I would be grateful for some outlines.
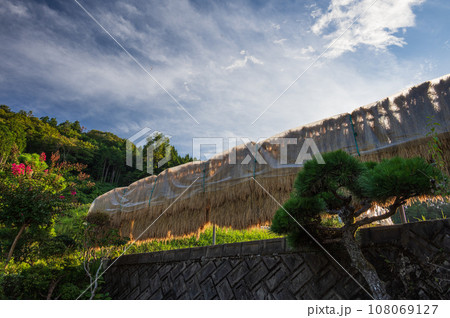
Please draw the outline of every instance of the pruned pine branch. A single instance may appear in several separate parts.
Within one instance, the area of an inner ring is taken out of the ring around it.
[[[362,207],[354,213],[354,216],[355,218],[359,216],[369,210],[372,206],[372,201],[365,201]]]
[[[394,202],[389,208],[388,212],[377,216],[364,218],[361,220],[354,223],[353,226],[357,228],[362,226],[368,224],[381,220],[385,219],[394,215],[399,207],[402,205],[406,203],[405,199],[397,197]]]
[[[336,191],[336,190],[332,189],[330,190],[333,195],[338,199],[343,201],[344,202],[351,202],[352,197],[351,196],[347,197],[340,194]]]

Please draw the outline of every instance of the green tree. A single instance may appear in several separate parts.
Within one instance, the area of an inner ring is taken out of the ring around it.
[[[10,155],[15,147],[18,151],[23,151],[26,145],[26,139],[25,128],[23,124],[16,120],[11,120],[5,121],[0,118],[0,134],[1,138],[0,145],[0,164],[4,164],[8,160]]]
[[[38,119],[29,112],[22,111],[14,112],[7,106],[0,105],[0,133],[2,137],[0,144],[0,163],[15,162],[14,155],[24,151],[28,153],[54,153],[58,151],[65,162],[80,163],[87,165],[86,172],[98,181],[115,185],[127,185],[148,175],[147,173],[125,165],[126,149],[126,140],[119,137],[109,132],[104,132],[96,130],[85,132],[79,121],[65,121],[59,124],[55,118],[43,117]],[[148,142],[144,150],[144,156],[149,145],[159,141],[163,141],[154,151],[155,158],[153,170],[155,175],[167,168],[191,161],[189,155],[181,157],[164,136],[155,134]],[[169,149],[171,156],[169,162],[160,167],[156,166],[159,158],[163,158]]]
[[[295,246],[304,243],[308,236],[297,224],[298,221],[313,237],[323,241],[340,239],[348,252],[353,266],[358,269],[368,283],[374,298],[379,299],[386,299],[390,298],[374,267],[364,256],[355,238],[356,231],[362,226],[393,216],[399,208],[410,199],[419,196],[433,196],[439,183],[445,182],[444,174],[421,158],[402,159],[397,157],[377,163],[372,162],[364,163],[342,151],[336,151],[322,155],[326,164],[320,164],[315,159],[307,162],[296,178],[292,195],[275,214],[271,228],[277,234],[288,234],[289,243]],[[332,227],[321,225],[321,217],[324,214],[338,215],[343,223],[341,227]],[[364,213],[376,205],[383,206],[385,211],[382,215],[371,216]]]
[[[29,227],[36,228],[46,227],[52,224],[54,216],[68,208],[75,201],[76,187],[86,181],[81,171],[84,166],[63,162],[58,164],[59,154],[52,155],[51,164],[48,170],[45,154],[23,154],[19,157],[20,163],[13,163],[8,170],[1,172],[0,181],[0,224],[16,231],[15,238],[10,248],[6,261],[6,267],[13,255],[16,246],[20,238]],[[79,172],[78,176],[73,175],[72,171]]]

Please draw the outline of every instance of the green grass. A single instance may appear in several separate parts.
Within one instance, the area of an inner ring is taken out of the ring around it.
[[[173,238],[165,240],[157,240],[146,242],[138,242],[129,247],[125,254],[130,254],[152,252],[178,249],[212,245],[212,226],[208,226],[199,236],[196,234],[180,238]],[[54,227],[55,235],[65,235],[75,238],[79,241],[83,240],[83,229],[84,218],[87,214],[89,209],[89,205],[82,205],[74,209],[68,211],[57,218]],[[216,244],[223,244],[250,241],[277,238],[282,236],[272,233],[268,228],[254,228],[246,230],[237,230],[229,228],[224,228],[216,227]],[[111,257],[121,255],[125,247],[129,246],[131,242],[127,244],[119,246],[110,246],[106,248],[112,253]]]
[[[134,244],[127,250],[125,254],[130,254],[152,252],[178,249],[194,247],[207,246],[212,245],[212,232],[213,234],[212,226],[205,229],[198,238],[194,235],[182,238],[177,238],[166,240],[161,240]],[[236,230],[228,228],[216,228],[216,244],[223,244],[259,240],[283,237],[269,231],[268,229],[260,228],[255,228],[247,230]],[[124,248],[121,248],[114,251],[115,256],[120,255]]]

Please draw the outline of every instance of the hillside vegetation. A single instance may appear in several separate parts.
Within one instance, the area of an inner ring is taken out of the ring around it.
[[[21,111],[13,112],[8,106],[0,105],[0,134],[2,138],[0,146],[0,164],[3,164],[19,153],[45,153],[49,154],[59,152],[62,160],[74,163],[79,163],[87,165],[85,172],[91,176],[95,182],[111,184],[115,186],[125,186],[148,175],[145,171],[140,171],[126,165],[126,140],[119,137],[112,133],[95,130],[86,131],[79,121],[72,122],[66,121],[59,124],[55,118],[43,117],[37,118],[30,112]],[[158,167],[155,159],[153,170],[156,175],[164,169],[192,161],[189,155],[180,156],[176,150],[163,135],[153,135],[144,148],[144,161],[146,161],[146,148],[158,141],[162,141],[159,147],[154,150],[154,157],[162,157],[170,146],[171,158],[163,167]]]

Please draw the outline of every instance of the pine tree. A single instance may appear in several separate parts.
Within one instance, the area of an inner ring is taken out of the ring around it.
[[[373,162],[363,162],[340,150],[322,155],[326,164],[320,164],[315,159],[307,162],[296,178],[292,195],[276,213],[271,228],[277,234],[288,234],[289,243],[294,246],[304,243],[308,236],[298,223],[313,236],[322,241],[339,239],[345,247],[355,268],[362,274],[369,286],[375,299],[389,299],[390,297],[386,291],[385,285],[380,279],[373,265],[365,258],[359,245],[355,239],[355,232],[362,226],[393,216],[399,207],[406,203],[409,199],[420,196],[433,196],[436,190],[440,184],[446,182],[446,177],[435,167],[429,164],[421,158],[415,158],[405,159],[397,157],[377,163]],[[322,224],[320,217],[325,214],[338,215],[344,225],[340,227],[329,227]],[[385,213],[375,216],[368,216],[364,213],[376,205],[384,207]]]

